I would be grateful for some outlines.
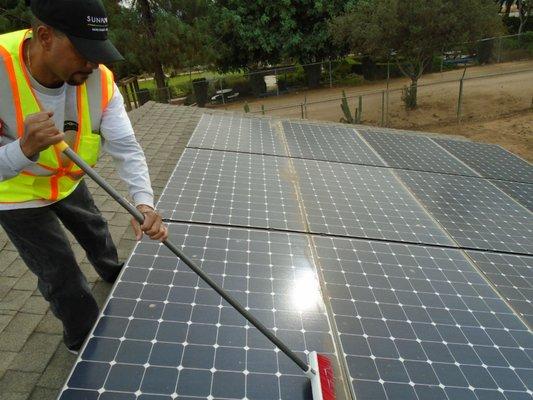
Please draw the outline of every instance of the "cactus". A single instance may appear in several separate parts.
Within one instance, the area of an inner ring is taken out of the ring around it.
[[[341,122],[352,124],[356,122],[351,112],[346,95],[344,89],[342,92],[342,97],[341,108],[343,112],[345,118],[341,118]],[[356,116],[355,118],[357,118],[358,112],[356,107]]]
[[[344,89],[342,92],[343,98],[342,96],[341,108],[344,114],[344,118],[341,118],[340,122],[352,124],[360,124],[362,117],[362,96],[359,96],[359,107],[355,107],[355,111],[353,117],[350,109],[347,98]]]

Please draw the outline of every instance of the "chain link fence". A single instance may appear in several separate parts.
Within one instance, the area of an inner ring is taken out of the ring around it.
[[[134,107],[141,105],[150,100],[166,103],[204,106],[215,105],[227,105],[237,101],[241,102],[274,96],[281,96],[292,93],[300,93],[319,88],[354,87],[363,82],[387,80],[404,76],[394,62],[375,62],[367,58],[348,57],[341,60],[331,60],[301,65],[290,65],[273,67],[241,74],[234,74],[212,78],[191,79],[187,82],[159,89],[151,88],[135,88],[130,96]],[[464,43],[442,51],[440,55],[436,56],[425,72],[443,72],[472,65],[507,62],[516,60],[533,59],[533,32],[527,32],[521,35],[510,35],[486,39],[473,43]],[[366,118],[380,108],[383,116],[378,116],[378,121],[387,124],[395,116],[394,105],[401,103],[402,90],[388,90],[384,93],[362,94]],[[308,101],[293,106],[289,116],[294,116],[314,118],[315,110],[320,110],[320,105]],[[425,104],[427,93],[421,85],[419,91],[419,104]],[[276,115],[277,109],[264,107],[253,111]],[[338,102],[340,98],[324,100],[323,103]],[[451,113],[454,107],[445,106],[446,114]],[[449,93],[448,100],[454,96],[458,99],[458,95]],[[244,111],[249,110],[243,104]]]
[[[470,77],[464,77],[417,85],[417,107],[411,110],[406,109],[404,100],[405,88],[397,88],[385,90],[360,92],[316,101],[309,101],[305,98],[301,103],[277,107],[257,107],[249,112],[253,114],[260,114],[278,117],[323,120],[404,128],[419,126],[427,126],[444,123],[457,122],[483,117],[495,117],[507,115],[514,112],[533,109],[533,68],[517,71]]]

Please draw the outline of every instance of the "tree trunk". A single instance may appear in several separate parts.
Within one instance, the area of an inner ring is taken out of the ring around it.
[[[154,73],[154,78],[158,92],[156,97],[160,98],[163,94],[161,89],[165,88],[165,77],[162,64],[159,58],[159,51],[156,39],[156,31],[154,17],[148,0],[138,0],[141,16],[145,25],[150,45],[153,50],[152,65],[152,70]]]
[[[522,1],[518,3],[519,19],[520,23],[519,26],[518,33],[520,36],[523,32],[524,27],[526,23],[532,8],[531,4],[526,5],[525,6],[523,1]]]
[[[509,18],[510,13],[513,1],[506,1],[505,6],[505,12],[504,16],[505,18]]]

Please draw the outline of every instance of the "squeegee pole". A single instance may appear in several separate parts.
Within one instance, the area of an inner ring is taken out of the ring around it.
[[[223,298],[235,308],[238,312],[264,335],[278,348],[299,366],[305,372],[310,371],[310,367],[304,362],[267,328],[249,312],[236,300],[226,292],[200,268],[194,262],[172,243],[166,240],[162,243],[177,256],[205,282],[219,294]],[[142,213],[121,195],[110,185],[88,164],[82,159],[65,143],[56,146],[61,151],[71,160],[135,218],[142,225],[144,218]]]

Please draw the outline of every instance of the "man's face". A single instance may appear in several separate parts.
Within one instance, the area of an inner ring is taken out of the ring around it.
[[[58,79],[71,85],[77,86],[83,84],[94,70],[98,68],[98,64],[86,60],[75,48],[67,36],[57,32],[49,28],[46,29],[50,29],[50,36],[46,44],[45,50],[45,62],[48,68]]]

